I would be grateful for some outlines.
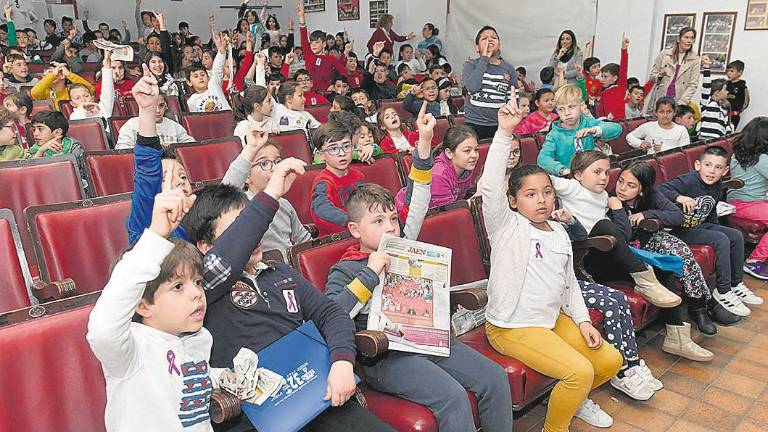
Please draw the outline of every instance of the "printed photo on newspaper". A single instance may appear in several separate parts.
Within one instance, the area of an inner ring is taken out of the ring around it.
[[[416,241],[389,236],[383,236],[378,251],[385,252],[390,256],[389,270],[384,274],[381,285],[377,286],[370,301],[370,311],[368,321],[368,329],[382,331],[388,336],[390,350],[402,351],[442,356],[449,356],[451,319],[450,312],[450,287],[451,249]]]

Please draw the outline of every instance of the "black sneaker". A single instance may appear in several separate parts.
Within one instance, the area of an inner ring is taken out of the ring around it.
[[[717,301],[713,299],[709,302],[708,311],[710,318],[719,325],[727,327],[735,325],[739,323],[743,320],[743,317],[730,312]]]
[[[713,336],[717,334],[717,328],[716,324],[712,321],[707,313],[706,308],[699,308],[697,309],[689,309],[688,313],[689,317],[698,329],[700,333],[704,334],[706,336]]]

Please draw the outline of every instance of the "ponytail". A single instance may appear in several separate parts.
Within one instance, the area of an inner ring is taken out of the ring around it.
[[[257,85],[246,87],[246,90],[242,93],[242,97],[238,98],[237,103],[235,103],[235,113],[236,121],[241,121],[246,119],[248,115],[252,114],[254,109],[254,104],[261,104],[265,101],[267,97],[271,97],[265,87]]]

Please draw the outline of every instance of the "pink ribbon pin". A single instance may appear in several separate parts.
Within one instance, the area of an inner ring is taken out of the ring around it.
[[[541,252],[541,245],[538,241],[535,246],[536,249],[535,258],[543,258],[543,256]]]
[[[167,353],[167,358],[166,356],[169,366],[168,373],[171,374],[175,373],[181,377],[181,373],[175,363],[175,353],[171,350],[170,349]]]

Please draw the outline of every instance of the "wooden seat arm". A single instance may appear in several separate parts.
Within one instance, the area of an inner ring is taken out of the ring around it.
[[[744,182],[743,181],[739,179],[732,178],[728,180],[724,180],[722,183],[723,188],[730,190],[733,189],[739,189],[743,187],[744,186]]]
[[[450,296],[451,310],[453,311],[459,305],[468,310],[477,310],[483,308],[487,304],[488,298],[487,293],[485,290],[478,288],[467,288],[450,292]]]
[[[307,224],[303,224],[304,228],[308,231],[313,239],[318,237],[319,235],[319,230],[315,224],[313,223],[309,223]]]
[[[652,218],[650,219],[645,219],[641,220],[638,226],[642,230],[650,233],[654,233],[662,230],[664,226],[662,222],[658,219]]]
[[[615,247],[616,240],[613,236],[605,235],[599,236],[594,236],[582,241],[572,242],[572,246],[574,251],[579,250],[585,250],[594,249],[598,250],[602,252],[607,252],[611,250]]]
[[[218,424],[222,423],[233,418],[235,418],[241,414],[240,402],[239,398],[221,389],[215,389],[212,394],[210,403],[209,414],[212,422]]]
[[[50,301],[59,300],[64,298],[71,297],[77,294],[76,285],[72,279],[68,278],[60,281],[48,282],[41,281],[34,284],[32,288],[32,293],[39,301],[44,303]]]
[[[355,339],[357,351],[367,358],[374,358],[388,351],[388,340],[384,332],[372,330],[364,330],[356,332]]]

